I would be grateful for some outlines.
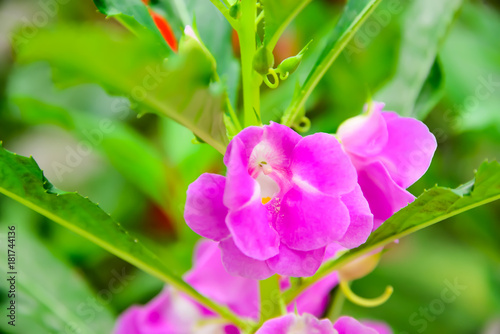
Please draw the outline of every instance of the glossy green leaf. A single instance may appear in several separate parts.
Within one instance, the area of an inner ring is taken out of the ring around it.
[[[263,6],[265,26],[264,44],[268,47],[269,50],[273,50],[278,40],[286,28],[296,15],[298,15],[304,7],[312,1],[310,0],[263,0],[262,2]]]
[[[10,152],[0,146],[0,192],[63,226],[84,237],[119,257],[167,283],[190,296],[202,304],[212,309],[231,322],[245,326],[239,318],[226,308],[219,305],[201,295],[170,270],[168,266],[146,247],[115,221],[96,204],[76,193],[65,192],[57,189],[46,179],[36,163],[33,159],[20,156]]]
[[[214,64],[195,39],[191,38],[181,41],[179,53],[165,61],[154,44],[145,40],[127,39],[122,36],[112,35],[97,28],[89,26],[85,27],[66,27],[58,30],[42,31],[18,52],[18,61],[25,63],[42,60],[48,61],[56,71],[57,78],[67,85],[88,82],[97,83],[113,95],[125,96],[131,100],[133,108],[137,109],[139,113],[150,112],[169,117],[193,131],[195,135],[221,152],[224,152],[228,141],[223,120],[224,113],[222,88],[220,84],[212,83]],[[120,106],[111,106],[116,110]]]
[[[444,39],[457,13],[462,6],[463,0],[445,0],[437,2],[432,0],[410,1],[403,17],[402,30],[402,37],[400,46],[398,66],[394,76],[380,91],[375,94],[374,99],[380,101],[384,101],[388,110],[393,110],[405,116],[416,116],[415,105],[422,89],[432,68],[440,46]]]
[[[109,17],[113,17],[130,30],[140,36],[153,37],[156,42],[166,54],[172,53],[161,33],[156,26],[146,6],[141,0],[94,0],[94,2],[99,11]]]
[[[114,325],[115,319],[104,303],[96,302],[96,309],[90,302],[96,299],[97,293],[91,290],[80,274],[61,259],[62,254],[54,248],[50,250],[34,234],[29,223],[33,220],[34,213],[18,205],[3,202],[0,219],[0,238],[6,242],[1,244],[7,246],[7,234],[9,226],[15,226],[16,239],[14,246],[17,262],[15,269],[17,273],[16,288],[16,303],[17,318],[15,327],[8,325],[7,320],[0,322],[0,328],[6,333],[14,329],[14,333],[63,333],[102,334],[109,333]],[[0,283],[0,291],[6,298],[9,286],[4,278]],[[12,271],[7,268],[7,261],[3,261],[0,265],[3,273]],[[9,299],[5,298],[0,304],[1,308],[5,310],[8,306]],[[120,288],[117,284],[116,291]]]
[[[308,76],[305,81],[297,91],[290,105],[285,112],[282,118],[282,123],[289,126],[296,124],[300,119],[301,115],[304,111],[305,103],[307,99],[339,55],[344,49],[365,20],[366,20],[380,2],[382,0],[350,0],[347,4],[335,28],[327,38],[327,43]]]
[[[494,201],[500,199],[500,164],[494,161],[483,163],[476,172],[475,179],[457,188],[453,189],[436,186],[426,191],[413,202],[393,215],[371,234],[366,243],[355,249],[350,250],[339,257],[322,265],[314,277],[308,279],[297,289],[288,291],[286,301],[294,300],[298,293],[323,277],[353,260],[387,245],[403,237],[463,212]]]

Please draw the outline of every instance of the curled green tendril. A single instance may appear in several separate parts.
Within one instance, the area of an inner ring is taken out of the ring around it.
[[[287,71],[284,73],[280,72],[280,79],[282,80],[286,80],[289,76],[290,72],[288,71]]]
[[[298,123],[294,124],[294,129],[298,132],[306,132],[310,129],[311,123],[310,119],[305,116],[303,116]]]
[[[278,87],[279,85],[279,80],[278,75],[275,70],[276,69],[271,68],[270,67],[268,72],[264,77],[264,81],[269,88],[274,89]],[[269,80],[268,75],[272,75],[273,79],[274,82],[272,84]]]

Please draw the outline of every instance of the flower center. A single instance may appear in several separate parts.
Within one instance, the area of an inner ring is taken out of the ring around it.
[[[262,161],[258,164],[263,174],[267,175],[271,174],[273,170],[271,165],[269,165],[266,161]]]
[[[279,185],[269,176],[263,172],[258,174],[259,175],[255,178],[260,187],[260,192],[262,203],[264,205],[271,201],[271,200],[275,195],[279,193],[280,189]]]

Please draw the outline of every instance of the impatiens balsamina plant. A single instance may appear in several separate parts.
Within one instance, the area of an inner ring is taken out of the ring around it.
[[[219,152],[227,169],[225,175],[204,173],[188,186],[184,212],[185,223],[202,238],[195,247],[193,268],[181,278],[169,268],[168,259],[160,258],[87,198],[57,190],[45,177],[32,158],[21,157],[0,147],[0,192],[79,234],[166,283],[164,290],[146,305],[132,306],[119,316],[114,329],[115,334],[172,333],[176,334],[203,333],[312,334],[393,333],[385,323],[339,315],[342,296],[361,306],[375,307],[389,299],[394,290],[390,286],[377,298],[369,299],[358,296],[350,288],[350,282],[365,276],[376,267],[384,249],[407,235],[457,214],[500,198],[500,164],[486,161],[478,169],[474,180],[455,189],[434,187],[416,198],[407,189],[425,174],[438,147],[435,137],[421,120],[402,116],[400,110],[386,110],[383,101],[363,101],[365,108],[340,124],[336,133],[312,133],[307,101],[322,78],[381,0],[349,0],[335,28],[278,63],[273,52],[286,27],[311,0],[208,0],[200,12],[189,8],[181,1],[93,0],[101,13],[116,19],[135,34],[133,38],[111,37],[90,53],[86,47],[94,31],[65,32],[64,51],[52,49],[52,31],[41,31],[35,39],[17,50],[18,62],[48,61],[52,67],[69,69],[76,81],[97,83],[111,94],[128,98],[131,107],[141,113],[150,112],[169,117],[193,132],[195,144],[209,145]],[[289,90],[288,107],[278,115],[262,106],[260,93],[284,88]],[[219,20],[220,30],[210,30],[210,20]],[[46,46],[42,54],[31,51],[37,43]],[[337,298],[330,298],[333,288]],[[73,60],[83,54],[81,62]]]

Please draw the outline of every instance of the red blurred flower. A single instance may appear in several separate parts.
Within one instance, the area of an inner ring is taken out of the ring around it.
[[[177,52],[178,48],[177,40],[173,32],[173,31],[168,22],[164,17],[154,11],[150,8],[148,8],[150,14],[155,24],[168,44],[174,52]],[[149,0],[142,0],[145,5],[149,5]]]

